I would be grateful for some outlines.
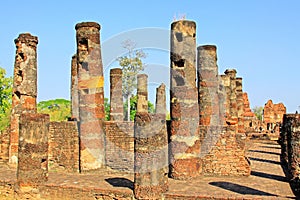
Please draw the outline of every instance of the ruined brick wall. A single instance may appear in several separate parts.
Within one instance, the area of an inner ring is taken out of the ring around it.
[[[21,114],[20,119],[19,130],[20,130],[19,134],[18,157],[17,180],[19,186],[35,186],[42,183],[46,182],[48,179],[48,143],[49,125],[50,119],[49,115],[43,114],[32,114],[28,113],[26,114]]]
[[[49,170],[72,172],[79,172],[79,137],[78,133],[77,122],[50,122],[49,133],[49,146],[48,150],[49,160]]]
[[[244,126],[246,134],[249,133],[251,133],[259,131],[260,125],[259,121],[255,115],[252,111],[250,107],[250,103],[249,100],[248,95],[245,91],[243,94],[244,108],[244,115],[243,113],[244,119]]]
[[[296,195],[300,195],[300,115],[298,114],[287,114],[289,115],[284,115],[283,121],[283,125],[281,131],[280,142],[282,150],[281,156],[281,160],[284,168],[286,171],[287,176],[290,181],[291,186],[293,190]]]
[[[20,34],[16,40],[15,38],[16,52],[14,70],[13,87],[12,102],[11,125],[10,139],[9,156],[9,162],[13,164],[17,163],[18,152],[19,132],[19,118],[22,113],[36,113],[37,83],[37,50],[38,38],[28,33]]]
[[[272,131],[279,132],[279,129],[281,123],[282,125],[283,115],[286,114],[286,108],[283,103],[273,104],[272,100],[270,100],[265,104],[263,114],[263,121],[266,125],[267,127],[267,131]]]
[[[211,131],[210,134],[214,134],[218,136],[218,140],[210,149],[209,153],[202,158],[203,166],[203,175],[211,175],[234,176],[250,176],[250,166],[246,159],[245,154],[245,139],[246,139],[245,135],[237,134],[238,130],[237,125],[230,125],[225,127],[221,130],[217,127],[210,127]],[[223,131],[219,134],[215,132]]]
[[[106,121],[105,126],[106,142],[105,140],[106,148],[106,165],[113,169],[130,173],[133,173],[134,159],[134,122],[118,122]]]
[[[7,162],[9,157],[9,131],[7,130],[3,130],[5,131],[0,132],[0,162],[3,161],[3,162]]]
[[[168,141],[166,120],[166,113],[161,113],[167,108],[163,108],[166,102],[162,101],[165,99],[165,89],[164,85],[160,85],[157,89],[156,99],[157,111],[155,114],[149,114],[146,105],[148,101],[147,76],[142,74],[138,76],[137,94],[138,94],[137,108],[138,108],[134,121],[134,193],[136,199],[162,199],[162,194],[168,190],[168,175],[169,169],[168,164]]]

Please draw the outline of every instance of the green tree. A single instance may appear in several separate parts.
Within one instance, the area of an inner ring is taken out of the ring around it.
[[[105,114],[105,121],[109,121],[110,119],[110,106],[109,99],[108,98],[104,98],[104,102]]]
[[[253,110],[253,112],[260,121],[262,121],[263,109],[263,107],[261,106],[257,107],[259,106],[255,106],[252,110]]]
[[[12,77],[6,77],[6,70],[0,67],[0,132],[4,130],[9,126],[10,122],[11,107],[12,101]]]
[[[61,99],[56,99],[52,100],[42,101],[38,103],[37,108],[38,113],[50,114],[50,121],[66,121],[70,116],[71,118],[71,103],[69,100]]]
[[[126,112],[126,118],[129,122],[130,118],[130,98],[134,90],[136,89],[137,85],[137,74],[145,68],[145,64],[142,61],[143,58],[146,58],[146,54],[141,50],[137,50],[135,49],[136,45],[133,41],[129,40],[127,40],[122,43],[122,47],[126,49],[127,50],[127,54],[118,58],[119,64],[122,68],[123,74],[122,78],[123,88],[122,86],[123,93],[123,97],[126,99],[127,103],[127,107],[125,108]]]
[[[137,110],[137,95],[133,95],[135,96],[131,96],[130,101],[130,120],[127,120],[128,121],[133,121]],[[153,113],[155,112],[155,108],[153,104],[149,101],[148,102],[148,111],[149,113]],[[125,102],[124,105],[124,112],[126,107],[127,109],[127,102]],[[125,114],[126,118],[127,119],[127,117]]]

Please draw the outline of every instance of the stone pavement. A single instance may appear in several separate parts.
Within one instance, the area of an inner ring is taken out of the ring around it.
[[[251,163],[252,172],[250,177],[216,177],[206,176],[184,181],[169,179],[170,189],[165,195],[165,199],[296,199],[285,177],[280,165],[280,146],[274,141],[257,141],[253,140],[248,142],[248,150],[247,154]],[[47,195],[38,196],[39,198],[56,199],[91,199],[131,199],[132,195],[133,181],[133,174],[124,174],[112,171],[105,170],[98,176],[99,172],[84,174],[68,174],[60,172],[50,172],[48,182],[40,188],[40,192]],[[0,167],[0,199],[3,199],[3,190],[2,186],[16,183],[16,178],[15,171],[11,169],[7,166],[2,164]]]

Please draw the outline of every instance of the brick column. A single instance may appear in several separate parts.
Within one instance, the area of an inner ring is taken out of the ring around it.
[[[288,168],[290,177],[288,177],[290,180],[291,187],[295,194],[299,196],[300,196],[300,167],[299,169],[300,163],[300,115],[298,114],[289,114],[285,119],[287,124],[284,126],[287,126],[287,143],[288,163]]]
[[[242,78],[238,77],[237,79],[236,77],[236,96],[237,108],[238,126],[238,132],[241,133],[245,133],[244,124],[244,102],[243,93],[242,82]]]
[[[198,176],[201,172],[201,165],[199,157],[200,149],[200,142],[198,130],[199,122],[199,117],[198,94],[196,86],[196,69],[195,65],[196,55],[196,25],[194,21],[181,20],[172,23],[171,28],[171,53],[170,57],[171,61],[171,79],[170,83],[171,87],[170,95],[171,109],[171,133],[170,142],[171,140],[170,149],[170,176],[177,179],[183,179]]]
[[[71,65],[71,110],[72,118],[78,120],[79,120],[79,106],[78,89],[78,73],[77,60],[77,56],[76,54],[72,56]]]
[[[38,38],[29,34],[30,33],[19,34],[19,38],[15,39],[16,48],[16,52],[14,68],[13,90],[12,99],[11,129],[10,136],[9,158],[9,162],[13,164],[17,164],[18,156],[19,125],[19,118],[22,113],[36,113],[37,84],[37,50]]]
[[[137,91],[137,112],[148,112],[148,93],[147,89],[148,85],[147,82],[148,76],[145,74],[138,74],[137,77],[137,82],[138,86]]]
[[[123,115],[123,105],[122,86],[122,70],[118,68],[116,68],[110,70],[110,121],[123,121],[124,116]]]
[[[105,165],[104,133],[103,122],[105,117],[104,102],[104,93],[103,84],[104,86],[103,69],[101,56],[100,39],[100,24],[93,22],[84,22],[76,25],[77,53],[78,77],[79,103],[79,116],[80,124],[79,128],[80,138],[80,167],[81,171],[98,169]]]
[[[162,194],[168,190],[168,144],[165,114],[156,114],[150,115],[147,110],[143,110],[146,112],[137,112],[135,117],[134,126],[134,134],[135,138],[134,143],[134,150],[135,154],[134,159],[134,192],[135,198],[140,199],[162,199]],[[140,89],[144,89],[144,85],[138,84],[138,92]],[[143,103],[143,101],[138,101],[138,103]],[[144,100],[144,96],[142,96],[142,100]],[[137,105],[141,107],[143,106]]]
[[[220,117],[219,116],[219,98],[218,94],[219,86],[218,70],[217,61],[216,46],[212,45],[207,45],[203,46],[198,46],[198,79],[199,101],[199,112],[200,124],[205,126],[214,125],[214,126],[221,125],[219,121]]]
[[[228,83],[225,84],[227,96],[227,108],[229,111],[227,118],[227,122],[232,125],[234,125],[238,123],[238,116],[237,101],[236,82],[236,73],[237,73],[235,69],[228,69],[224,72],[227,77],[227,80],[225,81],[229,81],[229,86]]]
[[[18,153],[19,158],[18,163],[17,176],[18,186],[35,186],[42,183],[46,182],[48,178],[48,140],[49,122],[50,120],[49,115],[43,114],[21,114],[20,119],[19,155]]]
[[[162,84],[156,89],[156,105],[155,109],[157,114],[165,114],[166,116],[166,99],[165,86],[166,85]]]

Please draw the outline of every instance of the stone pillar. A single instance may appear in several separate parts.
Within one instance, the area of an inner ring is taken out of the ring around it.
[[[72,56],[71,67],[71,110],[72,118],[78,120],[79,120],[79,106],[78,89],[78,75],[77,60],[77,56],[76,54]]]
[[[104,87],[103,69],[101,56],[100,39],[100,24],[93,22],[84,22],[76,25],[77,53],[78,77],[79,103],[79,116],[80,124],[79,128],[80,142],[80,167],[81,171],[98,169],[105,165],[104,133],[103,122],[105,117],[104,102]]]
[[[198,46],[198,73],[199,107],[199,111],[200,125],[208,126],[212,125],[215,126],[220,125],[224,124],[220,124],[219,107],[219,95],[218,97],[219,89],[219,85],[218,70],[217,61],[216,46],[212,45],[207,45],[203,46]]]
[[[110,69],[110,121],[123,121],[124,116],[123,115],[123,105],[122,86],[122,71],[120,68]]]
[[[18,35],[20,36],[15,40],[16,48],[16,52],[14,68],[13,90],[12,97],[12,103],[11,126],[10,140],[9,155],[9,162],[12,164],[17,164],[18,156],[19,127],[19,118],[22,113],[36,113],[37,84],[37,50],[38,38],[28,33]]]
[[[147,110],[142,110],[146,112],[137,112],[135,117],[134,126],[134,134],[135,138],[134,143],[134,194],[136,199],[162,199],[162,194],[168,190],[168,142],[166,124],[166,115],[161,113],[150,115]],[[138,92],[140,89],[144,89],[144,82],[140,81],[138,85]],[[138,100],[138,104],[143,103],[143,101],[139,101]],[[137,96],[140,97],[144,100],[144,96]],[[147,93],[147,90],[142,90]],[[141,107],[141,105],[137,105]]]
[[[137,112],[148,112],[148,93],[147,89],[148,85],[147,82],[148,76],[145,74],[138,74],[137,77],[137,82],[138,86],[137,91]]]
[[[171,133],[170,142],[171,140],[170,149],[170,176],[176,179],[182,179],[194,177],[201,173],[201,165],[199,157],[200,150],[199,127],[199,117],[198,94],[196,86],[196,68],[195,64],[196,56],[196,25],[194,21],[181,20],[172,23],[171,28],[171,79],[170,83],[171,87],[170,95],[171,109]]]
[[[227,102],[227,106],[229,106],[229,116],[227,116],[227,121],[230,125],[234,125],[238,123],[237,99],[236,88],[236,73],[237,73],[235,69],[228,69],[225,71],[225,75],[228,77],[229,81],[229,86],[227,86],[227,91],[226,89],[227,94],[227,98],[229,101]]]
[[[293,115],[291,115],[285,114],[283,117],[283,123],[280,132],[280,136],[278,140],[278,141],[281,146],[281,153],[280,158],[282,166],[286,168],[284,169],[287,170],[288,164],[288,150],[287,137],[287,133],[289,129],[290,131],[290,126],[289,121],[292,121],[289,119],[293,117]]]
[[[244,124],[244,102],[243,93],[242,82],[242,78],[238,77],[237,79],[236,77],[236,98],[237,108],[238,126],[238,132],[241,133],[245,133]]]
[[[20,123],[19,152],[18,157],[19,155],[17,174],[17,180],[19,186],[35,186],[42,183],[46,182],[48,178],[48,136],[50,117],[46,114],[21,114],[20,119]]]
[[[155,109],[157,114],[165,114],[166,116],[166,99],[165,86],[166,85],[162,84],[156,89],[156,105]]]
[[[300,115],[298,114],[290,114],[285,117],[285,124],[287,133],[287,143],[288,163],[288,173],[290,181],[289,180],[292,189],[296,196],[300,196],[300,167],[299,169],[300,163]]]

